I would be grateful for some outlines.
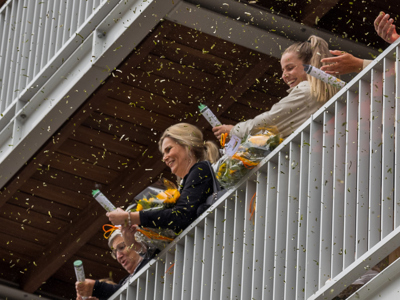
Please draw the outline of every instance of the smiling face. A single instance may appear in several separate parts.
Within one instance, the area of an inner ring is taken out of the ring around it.
[[[289,52],[282,55],[281,60],[282,74],[282,78],[286,84],[288,84],[291,89],[296,86],[301,82],[307,80],[307,75],[305,71],[304,72],[303,62],[300,60],[295,52]]]
[[[141,259],[140,255],[136,253],[133,249],[129,249],[129,248],[125,246],[123,237],[121,236],[116,236],[112,242],[112,245],[113,249],[117,249],[119,251],[115,251],[115,255],[117,260],[128,273],[131,274],[133,273]]]
[[[193,165],[195,161],[189,157],[188,152],[185,147],[182,146],[174,140],[168,137],[165,137],[162,143],[162,150],[163,160],[168,167],[170,167],[172,173],[182,178],[188,173],[190,169]]]

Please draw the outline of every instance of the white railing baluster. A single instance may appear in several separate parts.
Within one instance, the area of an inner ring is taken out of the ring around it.
[[[35,58],[34,69],[33,73],[35,77],[38,74],[42,68],[42,49],[44,46],[45,27],[46,11],[46,3],[43,2],[37,5],[40,9],[38,20],[37,36],[36,41],[36,48],[35,53],[36,57]]]
[[[211,273],[211,286],[207,286],[203,287],[211,289],[210,294],[210,299],[215,300],[220,299],[221,285],[222,261],[223,249],[222,249],[224,230],[224,215],[225,213],[223,207],[214,211],[214,231],[212,245],[212,251],[211,256],[212,260]],[[206,276],[210,276],[210,273],[204,275]]]
[[[222,249],[222,261],[221,278],[221,282],[220,299],[229,299],[230,297],[232,270],[233,259],[232,261],[233,253],[234,230],[235,214],[235,201],[228,199],[225,201],[224,210],[223,238]]]
[[[144,299],[148,300],[152,300],[154,299],[155,289],[155,278],[156,280],[155,273],[155,268],[154,266],[146,270],[145,277],[146,278],[145,289]]]
[[[321,123],[313,120],[310,125],[310,146],[311,148],[309,160],[308,195],[307,226],[306,261],[306,270],[305,275],[306,279],[305,286],[305,292],[306,298],[318,290],[319,278],[319,263],[320,231],[321,187],[322,157],[323,142],[322,135],[323,127]]]
[[[344,241],[344,211],[345,177],[346,165],[345,167],[346,145],[346,105],[341,101],[337,101],[335,104],[335,121],[334,142],[335,146],[334,151],[334,168],[333,172],[334,182],[333,191],[334,189],[333,198],[333,210],[332,247],[331,270],[331,279],[342,271],[343,263]]]
[[[382,149],[382,186],[381,184],[382,192],[382,197],[381,216],[386,216],[381,218],[381,239],[383,238],[393,230],[393,215],[394,206],[393,208],[394,172],[394,130],[395,96],[395,65],[393,60],[389,56],[383,60],[384,65],[383,82],[383,129],[382,136],[383,140]]]
[[[215,246],[213,242],[215,229],[214,228],[215,221],[214,223],[215,213],[218,211],[216,210],[204,220],[204,232],[202,258],[201,283],[201,288],[200,299],[210,299],[212,284],[211,278],[213,261],[213,250]]]
[[[275,249],[274,266],[273,295],[274,299],[284,299],[284,294],[286,270],[286,253],[292,249],[286,249],[287,231],[287,211],[289,199],[288,190],[289,161],[285,151],[279,152],[277,168],[277,192],[276,215],[275,242]]]
[[[18,78],[18,71],[17,71],[20,62],[19,57],[19,48],[21,44],[21,38],[22,18],[24,9],[18,4],[22,4],[24,0],[18,0],[17,5],[13,5],[12,13],[10,39],[10,45],[9,43],[10,51],[10,64],[9,69],[6,70],[8,74],[7,75],[9,82],[9,87],[8,92],[6,96],[7,100],[7,106],[11,104],[12,100],[14,99],[17,94]]]
[[[286,255],[285,259],[286,269],[284,281],[284,299],[296,299],[296,274],[298,270],[297,259],[298,248],[297,246],[299,239],[298,233],[299,219],[299,193],[300,171],[300,149],[299,144],[292,141],[289,145],[288,165],[288,184],[287,182],[288,204],[286,222],[286,243],[285,247],[286,251]]]
[[[173,284],[173,280],[175,269],[174,270],[176,245],[174,247],[169,250],[166,254],[165,259],[164,269],[163,272],[165,274],[161,274],[159,275],[164,276],[164,284],[162,285],[163,289],[163,299],[166,300],[172,300]]]
[[[35,15],[34,17],[35,8],[34,10],[35,3],[31,1],[26,0],[24,1],[25,13],[25,22],[24,26],[25,26],[24,30],[21,34],[22,40],[21,50],[19,56],[20,54],[20,68],[18,74],[18,88],[17,86],[18,91],[22,91],[27,85],[27,83],[30,79],[29,74],[30,59],[29,61],[30,52],[32,48],[31,43],[32,45],[33,33],[33,26]]]
[[[297,257],[296,274],[296,299],[305,299],[305,282],[306,260],[307,223],[308,210],[307,208],[308,202],[308,186],[310,147],[310,137],[308,132],[304,131],[300,135],[299,147],[300,151],[300,160],[297,162],[300,166],[299,196],[298,225]]]
[[[194,244],[193,255],[192,278],[191,286],[189,290],[190,292],[190,299],[194,300],[199,298],[201,294],[202,286],[201,276],[202,274],[202,263],[203,265],[202,256],[203,251],[204,231],[202,226],[196,226],[194,230],[194,238],[193,242]]]
[[[50,24],[50,31],[49,46],[49,50],[47,60],[49,62],[54,55],[56,51],[56,44],[59,28],[57,27],[60,9],[60,2],[63,2],[61,1],[54,1],[53,5],[50,10],[49,12]]]
[[[6,46],[5,37],[6,26],[4,26],[5,22],[5,15],[6,13],[4,11],[0,13],[0,57],[3,57],[6,50]],[[5,103],[6,99],[2,99],[2,90],[4,90],[6,86],[6,84],[4,79],[3,77],[0,81],[0,111],[4,111]],[[0,76],[4,75],[3,74],[2,69],[3,71],[4,60],[0,59]]]
[[[186,235],[185,238],[184,243],[183,262],[182,275],[181,273],[182,279],[182,288],[180,293],[181,295],[181,299],[190,299],[192,279],[192,267],[195,260],[194,257],[194,239],[191,235]],[[178,256],[176,259],[179,260]]]
[[[255,219],[254,246],[253,267],[253,276],[252,299],[273,299],[274,266],[275,244],[276,218],[277,196],[277,163],[270,161],[266,165],[266,173],[262,172],[258,172],[257,183],[257,195]]]
[[[257,202],[257,198],[261,201],[260,195],[256,195],[256,182],[252,181],[247,181],[245,191],[244,218],[243,222],[244,226],[243,233],[244,237],[243,238],[242,268],[241,279],[241,290],[240,299],[250,299],[251,297],[252,284],[253,272],[252,266],[254,250],[254,224],[255,220],[252,212]],[[257,178],[257,185],[260,184],[258,176]]]
[[[182,239],[179,243],[176,244],[173,266],[170,270],[171,273],[172,271],[172,297],[170,298],[177,300],[181,299],[182,285],[184,273],[183,274],[184,266],[184,250],[185,252],[184,241],[186,240]]]
[[[332,218],[333,204],[332,200],[333,188],[334,150],[334,123],[335,119],[333,114],[328,111],[326,111],[323,115],[322,157],[322,179],[321,190],[322,194],[321,201],[321,213],[319,217],[321,221],[320,240],[321,241],[319,257],[319,286],[323,286],[327,280],[331,278],[331,269],[330,260],[332,251],[331,247],[332,243]]]
[[[370,84],[363,80],[359,80],[359,94],[358,117],[358,143],[357,180],[357,196],[356,219],[356,247],[357,259],[368,250],[368,217],[369,203],[368,199],[369,193],[369,180],[368,176],[370,147],[369,143],[370,121],[370,108],[371,104],[370,97]]]
[[[345,183],[344,224],[344,234],[343,267],[346,268],[355,260],[355,255],[356,233],[355,229],[356,225],[356,206],[357,184],[357,152],[358,146],[357,139],[358,117],[358,95],[348,90],[347,95],[346,128],[346,149],[345,172]]]
[[[372,97],[370,115],[370,149],[369,190],[369,205],[368,248],[370,248],[379,242],[381,229],[380,218],[380,207],[381,191],[380,187],[382,172],[381,173],[382,138],[383,96],[382,87],[383,76],[381,72],[374,69],[371,73],[371,93]]]
[[[52,21],[51,17],[52,3],[50,1],[42,3],[42,4],[45,8],[43,18],[41,19],[43,34],[43,43],[44,44],[40,45],[40,49],[39,53],[41,53],[41,62],[40,69],[44,68],[44,66],[48,63],[49,55],[51,44],[50,46],[51,41],[50,39],[52,30],[51,25]]]
[[[29,1],[30,5],[32,5],[33,16],[32,27],[31,35],[29,39],[29,49],[30,49],[28,61],[29,61],[27,68],[27,77],[26,86],[32,80],[36,74],[35,71],[37,63],[37,55],[36,51],[39,49],[37,45],[41,42],[39,41],[40,31],[39,25],[40,19],[40,14],[42,5],[37,5],[36,2]]]
[[[86,8],[87,4],[86,1],[79,1],[79,8],[77,14],[78,14],[77,19],[77,29],[79,29],[82,24],[83,24],[86,12]]]
[[[66,1],[65,16],[63,27],[62,42],[63,44],[67,42],[73,32],[71,26],[72,17],[73,13],[73,9],[75,4],[75,1]]]
[[[4,32],[4,36],[2,37],[2,41],[1,45],[3,49],[2,54],[3,66],[0,70],[2,81],[2,88],[0,94],[0,99],[2,102],[2,111],[5,111],[10,101],[8,97],[8,92],[10,88],[10,82],[7,80],[10,68],[12,58],[11,57],[12,53],[16,53],[12,47],[13,42],[12,40],[13,34],[12,29],[12,25],[14,21],[12,16],[15,12],[14,6],[10,8],[9,5],[5,10],[5,16],[4,23],[10,25],[5,28]]]
[[[230,286],[230,290],[229,299],[242,299],[241,294],[241,289],[243,289],[242,280],[245,275],[242,269],[243,264],[245,257],[243,256],[247,255],[244,250],[246,246],[244,241],[245,224],[246,212],[249,210],[246,204],[246,192],[243,190],[237,190],[235,194],[235,198],[228,200],[232,202],[234,206],[233,229],[233,237],[232,260],[232,270]],[[248,272],[249,276],[245,279],[249,280],[251,277],[251,272]],[[248,269],[249,264],[246,263],[245,267]],[[248,186],[246,183],[246,190],[248,190]]]
[[[154,284],[154,295],[153,299],[156,300],[164,300],[163,291],[165,283],[164,280],[164,276],[166,276],[165,271],[165,260],[158,260],[155,264],[154,279],[155,277]],[[150,297],[149,300],[151,299]]]
[[[56,17],[57,15],[56,24],[56,30],[57,34],[56,35],[54,45],[55,43],[55,52],[56,52],[61,48],[63,44],[64,26],[66,19],[66,13],[67,1],[61,1],[58,11],[56,11]]]
[[[394,226],[395,228],[400,225],[400,102],[400,73],[399,75],[400,69],[400,49],[398,46],[396,49],[395,72],[395,120],[394,124],[395,132],[395,155],[394,168],[395,168],[394,172],[395,176],[394,187]]]

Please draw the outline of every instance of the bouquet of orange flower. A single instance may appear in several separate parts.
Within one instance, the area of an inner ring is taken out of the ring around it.
[[[180,195],[180,192],[176,189],[169,188],[164,191],[159,192],[157,195],[151,194],[147,197],[143,197],[142,199],[138,200],[135,206],[131,207],[131,211],[154,210],[169,208],[173,207]]]
[[[279,136],[280,135],[268,130],[258,132],[257,134],[247,136],[242,142],[237,151],[231,156],[223,156],[217,163],[217,169],[216,176],[223,187],[228,188],[233,186],[238,182],[255,167],[259,164],[261,160],[265,157],[283,141]]]
[[[144,195],[133,204],[129,206],[125,211],[132,211],[130,212],[152,210],[160,210],[174,207],[178,198],[180,197],[180,192],[173,183],[166,179],[163,179],[163,184],[166,190],[160,190],[156,193],[152,191],[145,192]],[[178,235],[171,229],[141,227],[135,234],[136,241],[146,244],[148,248],[158,249],[162,249]]]

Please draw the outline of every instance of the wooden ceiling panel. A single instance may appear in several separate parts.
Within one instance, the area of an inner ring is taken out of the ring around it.
[[[75,218],[79,214],[80,210],[77,209],[70,206],[64,205],[53,201],[49,201],[45,199],[35,196],[21,192],[17,192],[9,203],[20,207],[26,210],[31,210],[39,213],[45,215],[51,214],[55,218],[68,222]]]
[[[121,84],[116,91],[109,91],[108,95],[109,97],[126,103],[132,106],[142,109],[151,113],[152,112],[163,114],[168,114],[168,116],[172,116],[178,118],[180,118],[184,112],[192,110],[193,103],[189,105],[187,102],[172,100],[165,97],[154,94],[149,91],[143,90],[139,88],[134,88],[126,84]]]
[[[0,239],[5,246],[1,247],[8,252],[10,257],[6,259],[16,260],[20,258],[27,261],[34,260],[33,258],[41,256],[43,251],[43,247],[37,244],[18,237],[8,235],[8,234],[0,232]]]
[[[56,234],[59,233],[62,228],[65,228],[68,222],[63,221],[56,218],[53,218],[50,211],[47,212],[47,214],[41,214],[37,212],[32,209],[27,210],[17,206],[6,203],[3,207],[4,207],[4,212],[3,217],[7,217],[9,219],[14,221],[19,222],[24,225],[29,226]]]
[[[172,41],[178,41],[182,44],[194,49],[200,51],[205,54],[211,54],[211,55],[225,59],[231,62],[235,65],[246,62],[249,58],[250,53],[254,53],[254,52],[244,47],[230,43],[230,42],[222,40],[218,38],[186,27],[181,25],[176,25],[166,38]]]
[[[46,182],[36,180],[36,179],[31,178],[22,186],[21,186],[20,190],[28,194],[30,194],[58,203],[80,209],[84,209],[91,198],[82,194],[63,188],[53,185],[48,186]]]
[[[84,178],[86,178],[92,181],[98,182],[103,184],[107,184],[111,181],[118,176],[118,172],[109,168],[102,167],[97,165],[96,161],[92,162],[69,156],[62,154],[55,154],[49,161],[49,165],[51,165],[51,168],[65,172]]]
[[[148,74],[154,74],[161,77],[165,80],[170,79],[171,81],[178,82],[185,85],[202,91],[209,90],[213,89],[214,84],[218,84],[219,78],[215,75],[203,72],[194,68],[171,61],[167,59],[157,57],[153,55],[149,55],[147,59],[142,62],[139,66],[140,69]]]
[[[69,137],[73,140],[84,143],[88,143],[91,145],[104,150],[105,151],[109,151],[129,158],[133,158],[137,157],[137,153],[141,153],[143,145],[133,142],[128,139],[109,134],[108,132],[103,132],[99,131],[83,126],[81,126],[76,130],[74,134]],[[131,120],[135,117],[132,116],[125,110],[122,108],[130,108],[125,105],[121,105],[117,104],[118,109],[112,104],[104,106],[104,113],[115,113],[115,110],[123,111],[124,116],[121,116],[121,119],[127,119]],[[132,152],[136,152],[133,156]]]
[[[108,133],[112,135],[117,136],[121,139],[132,141],[137,143],[146,141],[146,144],[151,143],[158,142],[158,138],[155,138],[159,132],[143,126],[119,119],[115,117],[110,117],[106,115],[102,114],[98,114],[94,113],[91,117],[87,119],[83,125],[89,128]],[[131,151],[130,154],[129,159],[134,159],[140,156],[143,152],[135,151]]]
[[[137,69],[130,71],[130,80],[127,80],[124,76],[121,81],[131,86],[150,91],[152,93],[160,96],[164,96],[172,100],[179,100],[185,102],[187,98],[191,101],[198,99],[202,95],[203,91],[190,86],[185,85],[163,77]]]
[[[177,63],[200,70],[205,73],[212,74],[219,76],[223,75],[223,73],[233,66],[233,63],[229,60],[218,57],[204,51],[192,48],[182,44],[178,41],[166,41],[162,44],[158,44],[153,50],[152,53],[160,57],[164,57],[176,63]]]
[[[36,227],[30,226],[28,219],[20,220],[16,220],[2,215],[1,224],[4,224],[4,228],[2,225],[0,228],[1,233],[11,236],[7,239],[1,241],[6,243],[10,242],[15,239],[20,239],[25,240],[36,245],[39,249],[47,245],[50,240],[54,239],[55,234],[46,230],[42,230]],[[20,257],[15,257],[16,259]]]
[[[49,168],[35,173],[31,178],[36,180],[40,182],[45,182],[53,186],[57,186],[58,188],[62,188],[69,191],[84,195],[89,197],[85,199],[91,199],[91,192],[94,187],[93,185],[93,181],[79,176],[64,172],[60,170]],[[61,207],[64,207],[58,201],[54,202]],[[71,206],[65,206],[65,209],[71,210]]]
[[[104,148],[100,148],[89,145],[81,142],[70,140],[64,142],[62,149],[57,152],[67,155],[71,157],[78,158],[85,162],[94,164],[101,167],[110,168],[116,171],[126,167],[126,166],[132,159],[105,150]],[[135,154],[139,155],[139,153],[133,151],[130,153]],[[122,139],[125,137],[123,135]]]

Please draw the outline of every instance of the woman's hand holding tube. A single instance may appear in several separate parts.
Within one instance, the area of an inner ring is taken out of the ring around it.
[[[231,130],[234,126],[232,125],[220,125],[222,126],[217,126],[213,128],[212,129],[212,130],[214,134],[217,138],[219,140],[221,139],[221,135],[225,133],[227,133],[229,137],[229,134]]]
[[[136,224],[140,225],[140,220],[139,213],[137,212],[129,212],[129,213],[120,208],[117,208],[117,209],[111,212],[107,212],[106,214],[112,224],[117,225],[121,225],[122,227],[130,225],[129,224],[129,215],[127,214],[130,214],[131,225]]]

